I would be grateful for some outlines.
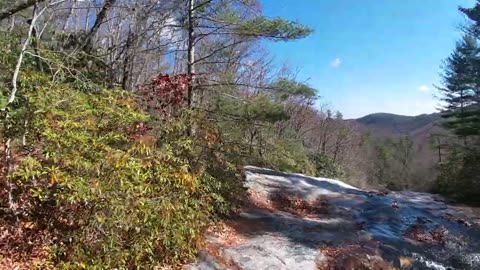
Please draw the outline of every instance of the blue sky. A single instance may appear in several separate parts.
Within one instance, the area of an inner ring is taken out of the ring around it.
[[[406,115],[415,115],[434,112],[438,101],[433,97],[436,91],[434,86],[440,83],[440,65],[453,49],[456,41],[461,35],[459,27],[467,21],[457,10],[458,6],[472,7],[476,0],[261,0],[265,15],[272,17],[278,16],[308,25],[316,31],[306,39],[286,43],[266,42],[265,46],[274,57],[276,64],[281,65],[285,63],[294,70],[298,70],[297,79],[307,83],[316,88],[322,97],[322,102],[327,102],[335,109],[339,110],[348,118],[355,118],[377,112],[387,112]]]

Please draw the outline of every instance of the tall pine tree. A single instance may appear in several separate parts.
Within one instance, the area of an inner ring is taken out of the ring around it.
[[[476,58],[479,51],[477,44],[477,38],[472,35],[465,35],[463,39],[457,43],[455,50],[445,62],[443,77],[443,86],[439,89],[442,95],[441,99],[445,104],[442,109],[443,117],[446,118],[445,126],[456,134],[464,138],[474,135],[480,135],[480,115],[478,97],[480,85],[479,86],[478,75],[480,70],[480,66]]]
[[[480,203],[480,49],[478,45],[480,38],[480,0],[476,4],[473,8],[462,8],[458,9],[470,20],[464,30],[464,38],[458,42],[454,51],[446,61],[443,70],[443,87],[439,88],[444,103],[442,113],[445,120],[445,127],[450,130],[464,142],[462,146],[457,148],[455,144],[449,148],[454,149],[449,155],[447,162],[441,164],[438,182],[439,191],[461,200]]]

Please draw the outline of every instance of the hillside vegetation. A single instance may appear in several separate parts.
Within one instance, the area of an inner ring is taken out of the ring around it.
[[[338,162],[347,157],[349,126],[344,123],[341,115],[313,107],[318,97],[316,90],[305,84],[297,82],[288,70],[275,71],[259,46],[259,40],[288,41],[304,38],[312,30],[298,23],[264,16],[258,1],[198,1],[170,0],[161,2],[108,0],[95,2],[77,1],[0,1],[0,137],[1,141],[0,222],[0,268],[31,269],[150,269],[163,266],[179,266],[192,259],[204,242],[204,232],[233,211],[244,193],[241,170],[245,164],[254,164],[283,170],[336,177],[346,174]]]
[[[354,120],[350,120],[358,132],[369,138],[370,147],[363,156],[374,162],[378,174],[370,174],[368,182],[383,185],[391,189],[400,190],[435,191],[438,173],[438,165],[447,154],[446,149],[438,149],[436,145],[438,140],[451,133],[443,127],[443,120],[440,113],[428,114],[416,116],[407,116],[385,113],[376,113]]]

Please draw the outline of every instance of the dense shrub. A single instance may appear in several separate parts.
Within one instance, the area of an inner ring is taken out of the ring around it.
[[[253,98],[247,102],[238,102],[238,100],[225,99],[220,96],[218,102],[223,110],[212,116],[222,132],[222,138],[228,146],[229,151],[225,153],[227,159],[239,165],[252,165],[264,167],[287,172],[296,172],[308,174],[313,174],[315,169],[307,154],[307,150],[295,132],[291,130],[280,136],[277,129],[276,124],[280,122],[289,119],[284,107],[281,103],[276,103],[266,96],[261,96]]]
[[[316,175],[320,177],[333,178],[337,179],[341,179],[345,177],[345,172],[342,167],[338,164],[331,158],[328,156],[322,154],[318,154],[311,157],[315,166],[316,171],[315,174]]]
[[[127,92],[117,90],[81,91],[66,83],[54,83],[41,74],[25,73],[22,79],[23,88],[19,101],[23,104],[16,111],[12,111],[9,125],[22,127],[18,129],[12,128],[10,136],[17,139],[27,132],[27,147],[22,147],[19,139],[14,146],[17,165],[15,173],[9,177],[14,185],[15,200],[19,205],[22,223],[32,223],[49,231],[55,231],[57,236],[50,245],[52,260],[58,267],[75,269],[79,268],[98,269],[125,268],[151,269],[152,265],[181,263],[195,255],[197,248],[201,245],[203,230],[215,220],[215,215],[228,212],[227,198],[236,185],[234,168],[225,162],[215,170],[206,165],[216,158],[219,165],[221,156],[212,156],[217,143],[214,136],[215,128],[204,124],[195,137],[185,135],[189,122],[194,116],[187,112],[161,122],[153,122],[139,107],[135,97]],[[225,175],[229,177],[228,181],[221,181]],[[202,116],[194,115],[197,120]]]
[[[270,146],[264,158],[264,162],[266,166],[278,170],[288,172],[302,173],[306,174],[311,175],[315,174],[315,167],[314,165],[308,156],[306,150],[300,142],[293,142],[287,139],[282,139],[282,138],[275,141],[275,143]]]
[[[0,130],[2,139],[8,137],[12,142],[14,173],[8,176],[15,208],[11,218],[1,215],[0,228],[16,230],[14,237],[3,238],[1,255],[12,252],[2,247],[12,247],[14,253],[23,250],[28,255],[37,245],[45,244],[44,267],[102,269],[149,269],[161,265],[176,265],[192,258],[202,243],[204,229],[213,223],[219,215],[228,214],[230,207],[229,202],[234,196],[239,197],[242,190],[236,167],[227,162],[218,151],[224,146],[220,143],[215,127],[206,120],[204,115],[190,112],[179,107],[174,117],[161,119],[151,117],[143,108],[137,97],[128,92],[120,90],[102,90],[98,85],[82,84],[61,65],[56,65],[55,55],[48,55],[53,76],[35,71],[32,60],[27,57],[21,73],[19,89],[15,102],[6,110],[3,102],[2,117],[9,113]],[[15,52],[8,51],[9,46],[4,44],[2,48],[2,67],[13,66]],[[6,181],[1,181],[0,209],[9,209]],[[194,137],[187,134],[194,118],[198,126]],[[6,72],[1,74],[4,83],[11,75]],[[30,241],[28,237],[41,239],[45,242]],[[3,87],[2,98],[9,91]]]
[[[437,191],[460,201],[469,203],[480,204],[480,167],[477,165],[480,164],[480,151],[477,149],[469,149],[469,150],[452,154],[446,163],[440,165],[440,174],[438,178],[438,182]]]

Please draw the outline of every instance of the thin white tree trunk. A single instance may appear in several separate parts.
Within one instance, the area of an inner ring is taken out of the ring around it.
[[[188,60],[187,65],[187,75],[191,78],[191,82],[188,88],[187,99],[188,107],[192,107],[195,105],[194,100],[195,96],[194,95],[194,86],[195,64],[195,20],[195,0],[188,0],[188,27],[187,56]]]
[[[15,215],[18,221],[17,210],[17,205],[15,202],[13,195],[13,185],[9,177],[13,171],[12,152],[12,139],[9,134],[10,127],[8,121],[10,116],[8,111],[12,103],[15,101],[18,88],[17,87],[17,82],[23,60],[24,55],[31,41],[36,21],[46,8],[42,9],[39,13],[36,12],[36,8],[34,8],[32,18],[27,37],[23,44],[19,55],[17,61],[13,75],[12,80],[12,88],[4,114],[3,120],[4,124],[4,146],[5,144],[4,153],[4,177],[7,184],[8,191],[8,206],[10,210]]]

